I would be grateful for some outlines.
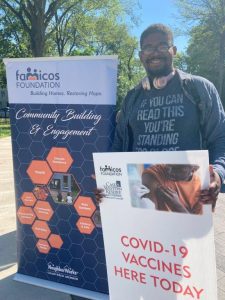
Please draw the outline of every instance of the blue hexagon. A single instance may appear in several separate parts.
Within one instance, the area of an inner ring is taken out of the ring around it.
[[[92,254],[85,253],[83,257],[82,258],[83,263],[85,263],[86,267],[92,268],[96,268],[95,267],[97,263],[95,256]]]
[[[83,247],[79,245],[75,244],[72,244],[70,248],[69,247],[69,252],[72,253],[73,257],[79,259],[83,257],[81,256],[83,256],[85,252]]]
[[[88,238],[84,240],[82,244],[82,247],[85,249],[86,253],[90,253],[92,254],[96,252],[96,244],[94,240],[90,239],[88,239]]]

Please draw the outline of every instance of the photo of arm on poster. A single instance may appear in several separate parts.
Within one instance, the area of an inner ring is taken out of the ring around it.
[[[199,172],[199,165],[195,164],[141,164],[143,165],[128,164],[127,166],[131,199],[131,203],[133,207],[152,208],[162,211],[179,212],[183,213],[200,214],[202,213],[202,205],[199,200],[201,187],[201,182]]]

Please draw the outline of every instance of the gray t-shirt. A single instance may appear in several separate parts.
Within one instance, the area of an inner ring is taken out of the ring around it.
[[[129,125],[133,143],[130,150],[133,151],[167,151],[190,150],[196,150],[201,149],[200,127],[198,109],[196,105],[190,101],[183,92],[177,75],[175,75],[168,83],[166,87],[160,90],[153,88],[150,90],[141,92],[129,119]]]

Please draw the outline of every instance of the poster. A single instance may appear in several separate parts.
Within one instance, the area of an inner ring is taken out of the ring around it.
[[[91,57],[48,58],[26,59],[5,59],[10,109],[10,117],[12,129],[12,142],[16,198],[17,224],[18,272],[16,278],[23,281],[94,299],[105,299],[108,289],[102,232],[98,208],[93,195],[95,181],[92,177],[94,170],[92,153],[106,151],[110,149],[114,132],[116,92],[117,64],[117,58],[113,56]]]
[[[98,187],[103,188],[106,196],[100,206],[106,255],[110,300],[120,300],[124,299],[137,300],[159,299],[163,300],[184,299],[217,300],[216,271],[212,216],[210,205],[203,206],[199,204],[198,197],[199,191],[207,187],[209,183],[208,160],[208,151],[190,151],[180,152],[160,152],[114,153],[94,154],[95,169]]]

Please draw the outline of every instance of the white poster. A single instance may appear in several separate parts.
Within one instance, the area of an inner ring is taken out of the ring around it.
[[[208,151],[190,151],[183,152],[95,153],[94,157],[95,169],[98,187],[104,188],[106,196],[100,206],[106,255],[110,300],[147,300],[152,299],[161,300],[184,299],[217,300],[215,254],[211,208],[209,205],[202,207],[199,201],[199,191],[207,187],[209,183],[208,160]]]

